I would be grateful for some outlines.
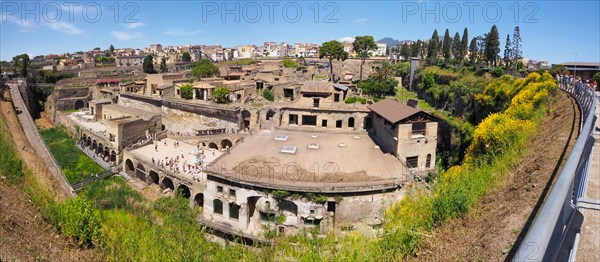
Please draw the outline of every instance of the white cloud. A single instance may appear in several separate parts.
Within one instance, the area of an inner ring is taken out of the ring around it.
[[[347,37],[343,37],[338,40],[340,42],[354,42],[355,38],[356,37],[345,36]]]
[[[139,22],[136,22],[132,23],[125,23],[125,28],[129,29],[133,29],[144,26],[146,24]]]
[[[354,22],[359,24],[363,24],[363,25],[367,23],[367,18],[361,18],[354,20]]]
[[[55,22],[51,23],[47,23],[47,26],[51,29],[60,32],[68,34],[77,35],[82,34],[84,31],[74,26],[74,24],[62,22]]]
[[[74,23],[63,22],[59,21],[55,22],[48,22],[43,19],[36,23],[33,18],[27,19],[22,19],[16,16],[2,13],[0,16],[0,23],[9,23],[18,25],[20,27],[19,32],[34,32],[42,26],[44,26],[58,32],[75,35],[79,35],[85,32],[81,29],[76,27]],[[55,17],[55,13],[51,13],[48,17]]]
[[[0,23],[10,23],[19,25],[22,28],[31,28],[35,27],[35,23],[32,23],[33,18],[29,19],[21,19],[13,15],[2,13],[0,13]]]
[[[141,38],[143,36],[141,33],[137,32],[116,31],[111,31],[110,33],[118,40],[125,41],[127,41]]]
[[[191,31],[182,29],[174,28],[168,30],[163,32],[164,35],[177,36],[193,36],[198,34],[202,32],[202,30],[195,30]]]

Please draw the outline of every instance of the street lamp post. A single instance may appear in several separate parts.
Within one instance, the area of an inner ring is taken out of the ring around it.
[[[578,53],[577,51],[573,51],[573,52],[575,55],[575,64],[574,73],[574,77],[576,77],[577,67],[577,59]]]

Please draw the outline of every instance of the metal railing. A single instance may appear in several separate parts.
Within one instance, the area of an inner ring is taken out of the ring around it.
[[[583,216],[576,207],[579,195],[586,185],[578,182],[587,180],[589,162],[594,139],[592,133],[596,120],[594,115],[597,99],[593,89],[582,89],[562,82],[559,88],[571,95],[577,101],[581,114],[581,127],[579,136],[561,172],[547,198],[528,230],[512,261],[569,261],[577,250],[573,248],[576,236]]]

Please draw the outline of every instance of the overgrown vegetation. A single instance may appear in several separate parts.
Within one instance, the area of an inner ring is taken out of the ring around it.
[[[193,76],[197,78],[197,79],[208,78],[215,76],[219,76],[220,72],[217,66],[207,59],[201,59],[196,63],[191,72]]]
[[[180,96],[184,99],[188,99],[188,100],[193,98],[193,94],[194,90],[192,84],[185,84],[180,87]]]
[[[267,89],[265,89],[262,93],[262,97],[269,101],[274,101],[275,97],[271,91]]]
[[[100,226],[101,228],[99,213],[98,211],[93,209],[91,203],[83,197],[80,196],[75,198],[67,200],[61,203],[54,204],[49,207],[46,215],[51,224],[53,224],[62,235],[69,238],[73,238],[78,245],[84,247],[91,246],[99,241],[100,241]]]
[[[291,59],[284,59],[283,62],[283,66],[287,68],[298,68],[299,66],[297,62]]]
[[[105,171],[91,159],[77,148],[75,146],[76,140],[68,135],[65,129],[60,127],[41,130],[39,131],[61,168],[66,177],[71,184],[79,182],[91,176],[91,173],[99,174]]]
[[[527,140],[534,134],[546,110],[548,96],[556,92],[556,85],[550,74],[546,73],[541,76],[535,72],[524,79],[514,79],[508,76],[489,84],[486,89],[491,89],[507,92],[511,98],[509,107],[503,112],[491,114],[475,128],[472,145],[468,148],[463,165],[455,166],[440,174],[438,180],[434,183],[432,192],[418,191],[404,199],[386,212],[385,233],[380,241],[391,247],[393,257],[401,257],[405,255],[414,253],[422,236],[447,220],[468,211],[475,202],[496,183],[517,160],[526,145]]]
[[[215,102],[221,104],[230,102],[229,101],[229,97],[230,91],[228,88],[224,87],[220,87],[213,90],[213,99]]]
[[[22,162],[19,157],[14,143],[11,137],[7,127],[2,116],[0,116],[0,175],[5,177],[11,184],[16,184],[22,181],[24,174],[22,166]]]

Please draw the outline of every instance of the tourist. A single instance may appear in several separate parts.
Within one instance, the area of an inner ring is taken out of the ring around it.
[[[593,90],[596,91],[598,86],[597,83],[596,79],[595,81],[594,79],[593,86]]]

